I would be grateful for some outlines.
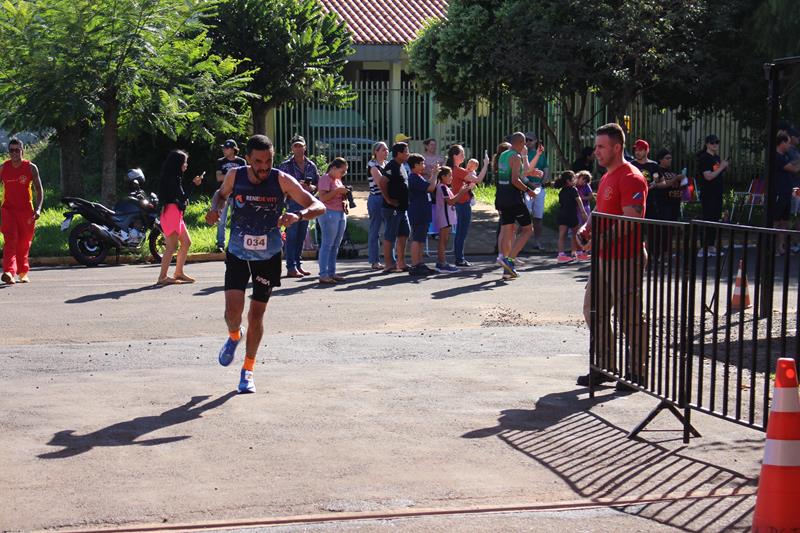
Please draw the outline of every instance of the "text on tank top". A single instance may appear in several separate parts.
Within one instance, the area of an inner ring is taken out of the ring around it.
[[[237,168],[232,195],[232,210],[230,228],[230,238],[228,248],[231,253],[242,260],[266,260],[281,252],[282,242],[280,230],[277,225],[279,219],[285,208],[285,196],[279,181],[279,171],[273,168],[265,181],[257,184],[252,183],[248,176],[248,166]]]

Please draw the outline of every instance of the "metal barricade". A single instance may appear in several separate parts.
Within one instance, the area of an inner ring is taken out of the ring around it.
[[[800,237],[798,232],[698,221],[688,223],[670,222],[597,214],[592,215],[593,246],[588,317],[590,325],[590,369],[661,400],[658,405],[629,435],[635,436],[663,409],[669,410],[682,422],[685,443],[691,434],[700,436],[690,423],[692,409],[763,431],[766,427],[769,405],[769,379],[778,357],[796,357],[800,350],[800,332],[798,324],[800,260],[788,254],[775,257],[775,249]]]

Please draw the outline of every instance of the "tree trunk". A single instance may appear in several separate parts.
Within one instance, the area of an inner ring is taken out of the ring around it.
[[[267,130],[266,125],[267,114],[269,109],[267,104],[260,99],[251,100],[251,107],[253,123],[253,134],[257,134],[266,135]]]
[[[59,146],[60,170],[60,186],[62,196],[76,196],[80,197],[84,195],[84,186],[83,182],[81,158],[82,138],[82,130],[80,125],[76,124],[70,126],[56,129],[56,134]]]
[[[558,157],[558,161],[563,168],[569,168],[570,164],[566,159],[563,148],[558,141],[556,133],[547,120],[547,115],[542,107],[537,106],[534,111],[534,114],[538,117],[540,122],[544,128],[550,141],[555,149]],[[553,166],[552,161],[551,164],[551,169]]]
[[[105,206],[113,206],[116,196],[116,171],[117,161],[119,104],[116,91],[110,91],[105,98],[102,150],[102,167],[101,190],[101,199]]]

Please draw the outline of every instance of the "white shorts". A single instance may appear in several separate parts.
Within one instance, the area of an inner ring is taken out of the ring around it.
[[[525,194],[525,203],[532,217],[536,219],[543,219],[545,204],[546,188],[541,186],[541,192],[537,195],[535,199],[531,199],[530,195]]]

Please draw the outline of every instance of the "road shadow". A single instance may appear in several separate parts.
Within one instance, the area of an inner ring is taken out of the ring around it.
[[[73,430],[64,430],[56,432],[53,437],[47,444],[51,446],[59,446],[63,449],[38,455],[41,459],[62,459],[85,453],[98,446],[127,446],[132,445],[153,446],[189,439],[190,435],[138,440],[142,436],[155,431],[201,418],[203,413],[220,406],[236,395],[237,391],[233,391],[202,405],[198,405],[211,397],[207,395],[192,397],[187,403],[154,416],[145,416],[114,424],[85,435],[75,435]]]
[[[67,300],[63,303],[74,304],[86,303],[101,300],[118,300],[125,296],[142,292],[161,289],[164,287],[153,284],[150,285],[115,291],[86,295],[76,298]]]
[[[620,512],[644,518],[687,532],[750,530],[754,501],[750,494],[757,484],[756,480],[740,473],[681,453],[682,449],[669,449],[657,443],[627,438],[627,432],[587,410],[591,407],[616,396],[608,394],[591,399],[578,397],[584,389],[547,395],[538,400],[534,410],[515,409],[502,411],[496,426],[475,430],[465,434],[463,438],[496,437],[515,450],[540,464],[558,476],[578,495],[589,500],[608,502],[696,494],[720,496],[715,498],[677,499],[669,501],[639,503],[616,508]],[[764,446],[762,439],[742,439],[732,444],[711,442],[702,444],[697,448],[719,449],[724,445],[732,457],[741,452],[751,452]],[[673,431],[660,442],[672,440]]]

